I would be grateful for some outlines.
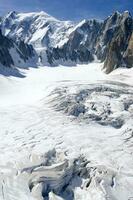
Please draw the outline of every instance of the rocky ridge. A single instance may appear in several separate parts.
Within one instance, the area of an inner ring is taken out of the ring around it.
[[[34,60],[34,66],[38,63],[43,65],[47,64],[49,65],[68,64],[86,63],[91,62],[97,59],[102,62],[104,62],[104,69],[106,73],[109,73],[115,69],[119,67],[132,67],[133,53],[133,19],[131,15],[127,10],[123,13],[116,12],[103,21],[93,20],[84,20],[77,24],[72,22],[66,21],[61,21],[54,18],[44,12],[36,13],[18,13],[14,12],[8,13],[5,17],[1,18],[0,27],[2,31],[3,37],[7,37],[7,40],[12,40],[19,44],[20,51],[23,51],[21,58],[25,61],[33,56],[36,52],[38,59]],[[14,63],[12,58],[8,59],[10,63],[5,63],[4,65],[9,66]],[[3,65],[3,60],[1,58],[0,61]],[[9,43],[8,48],[11,47]]]

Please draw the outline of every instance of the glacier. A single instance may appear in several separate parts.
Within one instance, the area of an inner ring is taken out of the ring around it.
[[[70,67],[61,66],[53,67],[39,66],[38,68],[20,69],[21,73],[26,78],[21,78],[13,76],[7,77],[0,75],[0,175],[0,199],[3,200],[90,200],[130,200],[133,198],[133,158],[132,154],[133,150],[133,123],[132,119],[133,103],[133,83],[132,79],[133,73],[133,69],[118,69],[107,75],[102,71],[103,63],[94,62],[89,64]]]

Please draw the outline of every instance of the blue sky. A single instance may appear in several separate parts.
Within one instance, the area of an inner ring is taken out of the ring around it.
[[[133,12],[133,0],[0,0],[0,15],[2,15],[8,12],[13,10],[21,12],[38,11],[44,10],[46,12],[60,19],[71,20],[75,20],[77,21],[86,18],[93,18],[102,19],[109,15],[113,12],[117,10],[120,11],[129,10],[132,14]]]

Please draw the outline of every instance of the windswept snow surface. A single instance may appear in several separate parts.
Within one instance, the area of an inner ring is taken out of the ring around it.
[[[133,199],[133,98],[133,70],[125,69],[117,70],[110,75],[105,75],[101,70],[101,64],[97,63],[93,63],[88,65],[73,67],[40,67],[37,69],[21,70],[25,78],[8,77],[0,76],[0,200],[75,200],[129,200]]]

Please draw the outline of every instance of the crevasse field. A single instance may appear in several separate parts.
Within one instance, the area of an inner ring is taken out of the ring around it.
[[[132,78],[133,74],[133,69],[118,69],[109,75],[105,75],[101,69],[103,64],[95,63],[87,65],[79,65],[76,67],[47,67],[31,68],[28,70],[20,70],[26,78],[8,77],[0,75],[0,200],[99,200],[133,200],[133,82]]]

